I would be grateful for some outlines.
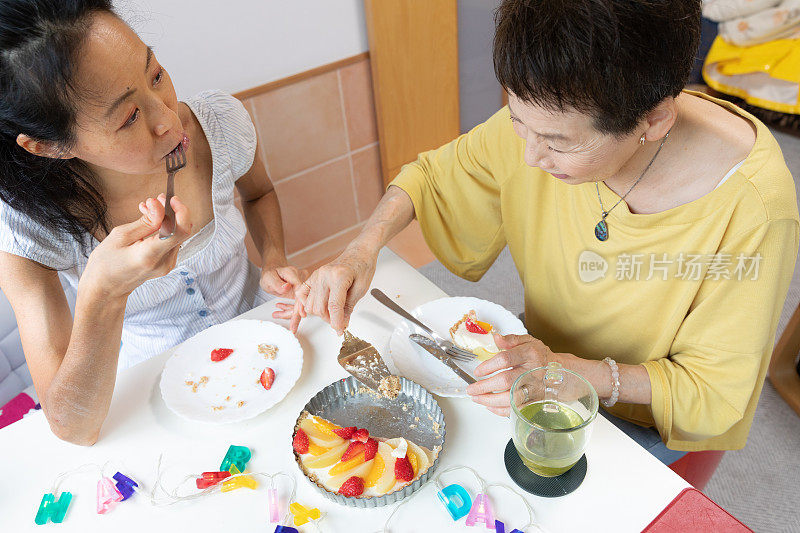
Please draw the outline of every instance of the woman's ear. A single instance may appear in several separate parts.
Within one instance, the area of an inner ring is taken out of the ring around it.
[[[30,153],[37,156],[46,157],[56,159],[70,159],[74,157],[70,152],[58,149],[53,143],[36,140],[25,134],[20,133],[17,137],[17,144]]]
[[[652,142],[661,140],[673,126],[677,119],[677,109],[675,99],[669,96],[656,106],[657,107],[647,114],[644,120],[645,129],[644,133],[646,141]]]

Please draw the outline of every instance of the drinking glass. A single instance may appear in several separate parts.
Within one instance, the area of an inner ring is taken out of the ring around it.
[[[563,368],[560,364],[552,362],[546,366],[534,369],[522,374],[513,384],[510,393],[511,399],[514,445],[524,464],[535,474],[545,477],[552,477],[565,473],[576,464],[583,454],[590,438],[593,423],[598,412],[598,397],[593,387],[585,378],[574,372]]]

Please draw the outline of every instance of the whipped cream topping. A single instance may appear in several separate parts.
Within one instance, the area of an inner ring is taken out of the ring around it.
[[[401,439],[399,444],[392,452],[392,456],[396,458],[404,458],[407,454],[408,447],[408,443],[405,439]]]
[[[491,354],[495,354],[500,351],[495,342],[491,332],[485,334],[475,333],[468,331],[463,321],[458,327],[456,331],[452,334],[454,342],[460,347],[470,351],[474,351],[480,347]]]

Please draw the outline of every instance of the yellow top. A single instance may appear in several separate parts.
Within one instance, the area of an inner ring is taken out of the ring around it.
[[[524,141],[514,134],[507,108],[443,147],[421,154],[416,162],[406,165],[392,183],[410,194],[427,243],[443,264],[454,273],[471,281],[478,281],[507,243],[524,285],[526,328],[555,352],[568,352],[587,359],[614,358],[618,363],[645,364],[652,388],[652,405],[618,404],[609,411],[617,416],[658,429],[668,447],[677,450],[739,449],[745,445],[768,365],[778,321],[797,255],[799,221],[794,184],[775,139],[761,122],[730,103],[707,98],[751,120],[757,126],[756,144],[740,168],[721,186],[695,201],[655,214],[632,214],[624,201],[608,215],[609,239],[600,243],[593,232],[602,215],[594,183],[568,185],[537,168],[528,167],[523,160]],[[620,197],[600,182],[603,204],[609,209]]]

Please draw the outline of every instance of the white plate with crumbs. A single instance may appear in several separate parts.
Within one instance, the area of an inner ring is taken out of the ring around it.
[[[210,327],[181,344],[165,364],[160,383],[162,397],[169,408],[183,418],[194,421],[219,424],[236,422],[254,417],[281,401],[294,386],[302,370],[303,352],[299,342],[288,330],[274,323],[257,320],[235,320]],[[274,380],[268,390],[262,383],[262,373],[266,382],[270,374],[267,369],[274,371]]]

